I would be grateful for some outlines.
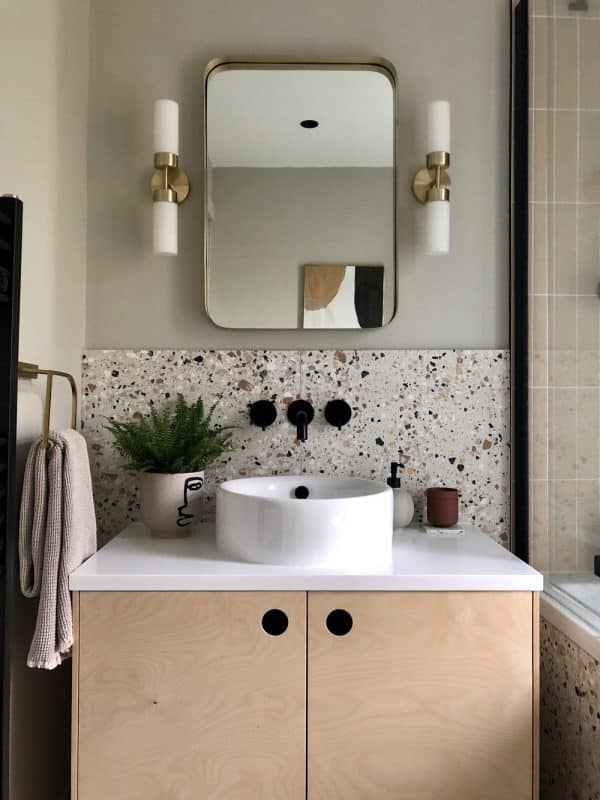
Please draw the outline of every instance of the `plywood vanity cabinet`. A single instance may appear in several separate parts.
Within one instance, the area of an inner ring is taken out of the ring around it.
[[[523,591],[146,591],[76,591],[74,606],[78,637],[74,655],[73,800],[425,800],[532,800],[536,796],[537,592]],[[288,620],[271,635],[263,629],[263,615],[273,608],[284,612]]]
[[[300,593],[215,592],[81,592],[78,602],[79,645],[74,656],[78,682],[74,704],[73,798],[84,800],[204,800],[211,798],[271,798],[275,800],[300,800],[305,797],[306,594]],[[262,616],[272,607],[284,610],[290,622],[284,636],[267,636],[261,626]]]

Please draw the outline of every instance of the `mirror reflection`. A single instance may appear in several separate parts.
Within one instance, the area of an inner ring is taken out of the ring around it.
[[[392,73],[376,65],[307,65],[221,64],[208,73],[206,89],[206,293],[208,314],[217,325],[227,328],[375,328],[388,323],[393,316],[395,301],[395,90]]]

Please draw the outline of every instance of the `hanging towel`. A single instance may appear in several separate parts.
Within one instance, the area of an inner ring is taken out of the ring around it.
[[[85,439],[73,429],[59,432],[50,432],[47,450],[41,437],[32,444],[26,463],[21,504],[19,542],[20,580],[22,593],[29,598],[40,597],[35,630],[26,665],[33,668],[54,669],[67,657],[73,642],[72,610],[68,575],[96,551],[96,526],[89,461]]]

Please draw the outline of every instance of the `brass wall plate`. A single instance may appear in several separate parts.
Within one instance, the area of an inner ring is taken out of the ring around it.
[[[167,185],[176,192],[178,205],[184,202],[188,195],[190,190],[190,184],[187,174],[181,169],[177,167],[167,167]],[[153,192],[164,188],[163,170],[156,170],[153,174],[151,180],[151,188]]]
[[[427,201],[427,192],[435,185],[436,175],[436,169],[424,168],[418,171],[413,181],[412,187],[413,193],[418,202],[424,205]],[[442,169],[440,179],[440,188],[449,190],[451,185],[450,176]]]

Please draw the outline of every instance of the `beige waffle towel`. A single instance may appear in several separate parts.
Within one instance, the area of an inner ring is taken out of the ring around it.
[[[32,446],[26,464],[21,505],[19,544],[21,590],[26,597],[32,598],[40,596],[35,631],[27,659],[27,666],[35,668],[52,669],[59,665],[68,654],[73,643],[72,609],[68,583],[70,573],[96,551],[96,527],[89,462],[85,439],[73,429],[57,433],[51,431],[47,450],[40,437]]]

